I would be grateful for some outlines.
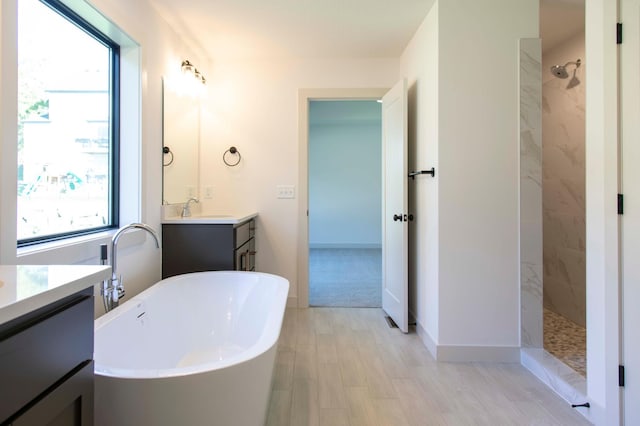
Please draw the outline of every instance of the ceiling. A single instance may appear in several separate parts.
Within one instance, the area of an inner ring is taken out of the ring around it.
[[[149,0],[180,36],[189,41],[196,53],[207,58],[234,58],[349,57],[368,58],[399,57],[425,17],[435,0]],[[584,0],[540,0],[540,29],[543,40],[543,51],[547,50],[584,29]]]
[[[435,0],[150,0],[158,11],[183,38],[194,41],[201,47],[197,53],[212,58],[335,57],[366,57],[370,58],[399,57],[418,28]]]

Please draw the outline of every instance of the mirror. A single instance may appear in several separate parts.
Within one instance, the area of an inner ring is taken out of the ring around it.
[[[172,84],[171,79],[163,78],[163,204],[171,204],[184,203],[191,197],[198,197],[199,179],[199,165],[200,101],[198,97],[189,94],[179,88],[177,84]]]

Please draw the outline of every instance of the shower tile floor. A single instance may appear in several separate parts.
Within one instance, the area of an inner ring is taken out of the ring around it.
[[[586,378],[586,329],[583,327],[548,309],[544,309],[544,349],[559,360]]]
[[[382,262],[381,255],[381,249],[322,249],[314,248],[309,250],[309,305],[314,306],[337,307],[381,307]]]

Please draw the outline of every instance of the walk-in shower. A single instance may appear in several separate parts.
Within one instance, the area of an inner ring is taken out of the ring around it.
[[[544,107],[542,113],[542,149],[543,251],[543,346],[545,350],[581,375],[586,377],[586,266],[585,153],[585,89],[580,80],[585,78],[584,67],[581,59],[577,59],[561,65],[566,58],[581,58],[584,54],[584,37],[581,32],[578,37],[567,40],[542,56],[549,59],[548,68],[553,76],[543,77],[542,99]]]

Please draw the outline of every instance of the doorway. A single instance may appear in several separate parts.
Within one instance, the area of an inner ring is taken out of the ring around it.
[[[381,223],[382,188],[381,129],[381,104],[375,100],[313,100],[309,102],[308,158],[309,236],[309,306],[351,307],[381,307],[382,260]]]
[[[362,88],[360,89],[300,89],[298,94],[299,150],[299,169],[298,186],[299,190],[298,203],[298,223],[297,306],[301,308],[309,307],[309,184],[309,107],[312,101],[361,100],[379,100],[389,89],[381,88]],[[353,161],[357,163],[357,158]]]

